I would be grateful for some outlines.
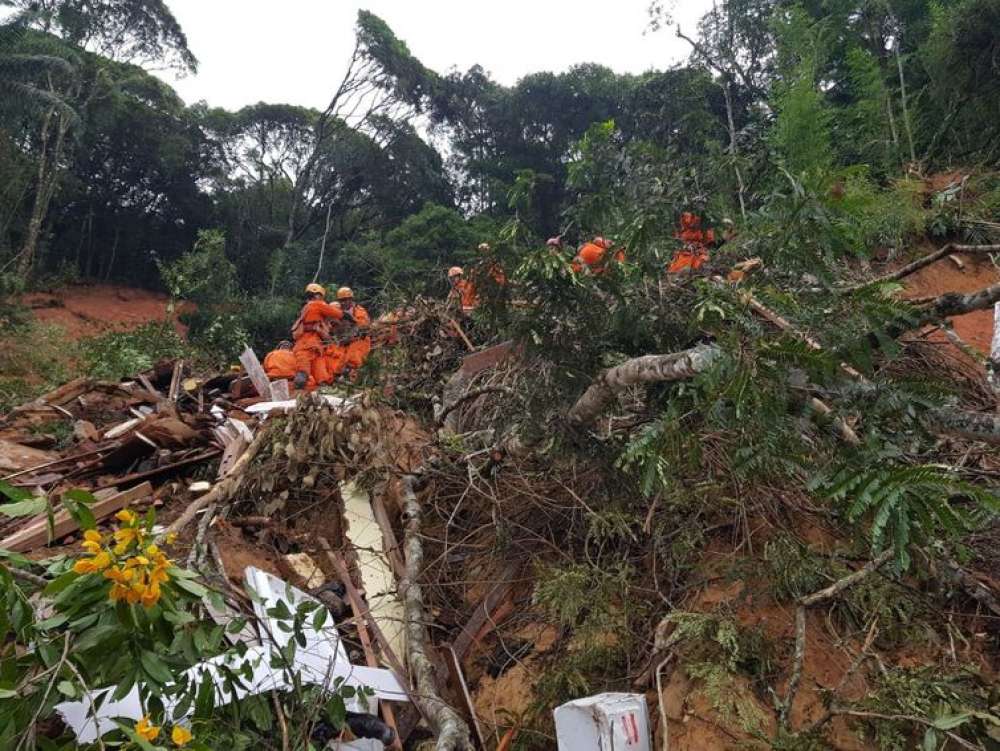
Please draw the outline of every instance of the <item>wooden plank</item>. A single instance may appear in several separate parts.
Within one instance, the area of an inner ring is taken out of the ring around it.
[[[489,621],[494,611],[513,588],[512,580],[517,571],[515,565],[508,565],[503,572],[503,579],[493,587],[484,599],[476,608],[465,626],[453,642],[453,647],[459,660],[464,660],[470,648],[474,642],[483,625]]]
[[[133,418],[110,429],[104,433],[104,439],[115,439],[124,435],[137,426],[142,422],[144,418],[139,417],[137,418]]]
[[[102,489],[111,485],[122,485],[148,479],[193,464],[202,462],[220,454],[220,450],[215,447],[203,453],[154,469],[125,476],[116,478],[98,487],[98,489]]]
[[[72,380],[39,398],[37,402],[55,407],[69,403],[93,387],[94,383],[93,379],[83,377]]]
[[[272,401],[286,401],[290,399],[289,381],[284,379],[273,381],[270,385],[272,397]]]
[[[220,462],[217,479],[221,479],[228,475],[232,468],[249,447],[249,443],[242,436],[238,436],[230,441],[226,447]]]
[[[178,397],[182,373],[184,364],[184,360],[178,360],[174,365],[169,389],[168,394],[169,401],[176,401]]]
[[[141,373],[138,378],[140,382],[146,390],[158,400],[163,400],[163,395],[156,389],[145,375]]]
[[[28,552],[49,542],[47,517],[43,515],[37,518],[28,525],[0,542],[0,548],[21,553]],[[152,495],[153,490],[149,481],[94,504],[89,508],[98,522],[134,502]],[[64,508],[54,514],[54,540],[62,537],[78,529],[76,522]]]
[[[405,577],[405,566],[400,547],[384,504],[384,498],[378,493],[371,496],[371,503],[374,516],[382,534],[384,551],[388,557],[394,573],[399,581]]]
[[[269,400],[273,400],[270,382],[254,351],[249,347],[240,355],[239,359],[250,378],[259,396],[264,397]]]

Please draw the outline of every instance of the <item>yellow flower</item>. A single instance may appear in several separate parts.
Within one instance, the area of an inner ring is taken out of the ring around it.
[[[152,544],[146,547],[145,552],[146,556],[150,558],[150,559],[154,559],[158,556],[162,555],[157,545]]]
[[[110,553],[103,551],[96,554],[92,559],[92,563],[95,571],[102,571],[108,568],[113,562]]]
[[[175,726],[171,733],[171,738],[174,744],[180,747],[184,747],[193,739],[193,735],[188,729],[181,726]]]
[[[165,541],[167,545],[173,544],[176,540],[178,536],[176,532],[169,532],[165,537]]]
[[[89,559],[81,559],[75,562],[73,568],[74,572],[81,575],[93,573],[96,571],[93,559],[87,558]]]
[[[132,570],[123,570],[122,568],[115,566],[104,571],[104,577],[117,583],[122,584],[131,581],[134,573]]]
[[[134,729],[137,735],[147,741],[153,741],[159,734],[160,728],[151,724],[148,716],[143,716],[136,724]]]
[[[157,603],[160,598],[161,594],[160,588],[158,584],[152,582],[145,590],[141,597],[141,604],[148,609]]]
[[[130,525],[136,523],[137,517],[135,513],[127,509],[123,509],[116,514],[116,519],[126,524]]]
[[[82,546],[85,550],[95,556],[102,548],[99,542],[89,540],[85,540],[82,544]]]
[[[116,583],[112,587],[109,593],[109,599],[113,602],[117,602],[121,600],[127,600],[128,596],[130,590],[122,584]]]
[[[141,532],[137,528],[129,527],[124,527],[117,530],[113,533],[113,537],[119,545],[127,545],[133,542],[138,542],[140,538]]]
[[[103,538],[101,534],[95,529],[90,529],[85,531],[83,536],[85,541],[90,542],[101,543]]]

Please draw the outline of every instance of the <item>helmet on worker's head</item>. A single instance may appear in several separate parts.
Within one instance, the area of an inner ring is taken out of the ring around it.
[[[453,266],[448,270],[447,274],[449,279],[464,275],[464,272],[462,268],[457,266]]]
[[[311,283],[306,286],[305,290],[306,294],[311,295],[320,295],[324,297],[326,296],[326,291],[324,287],[316,283]]]
[[[479,243],[478,250],[481,252],[489,252],[491,249],[491,245],[490,247],[489,243],[484,242],[480,244]]]
[[[701,224],[701,217],[692,212],[684,211],[681,216],[681,224],[682,228],[691,229],[695,229]]]
[[[613,244],[610,240],[602,236],[598,236],[593,239],[593,244],[605,249],[610,249]]]
[[[553,247],[557,248],[561,247],[562,243],[561,236],[556,236],[558,237],[553,237],[548,239],[546,243],[547,247]]]
[[[336,295],[337,300],[353,300],[353,292],[351,288],[345,286],[338,289]]]

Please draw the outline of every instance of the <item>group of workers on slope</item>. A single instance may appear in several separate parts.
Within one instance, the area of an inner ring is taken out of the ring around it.
[[[507,286],[507,277],[499,263],[491,255],[491,246],[487,243],[481,243],[478,249],[482,256],[471,279],[467,277],[463,268],[458,266],[451,267],[447,273],[450,286],[449,301],[459,307],[467,315],[481,303],[478,284],[487,278],[500,287]],[[709,247],[717,241],[713,229],[701,229],[701,217],[691,212],[682,212],[679,229],[673,236],[683,244],[675,253],[667,269],[668,273],[677,274],[700,269],[709,258]],[[570,263],[573,272],[600,275],[607,273],[610,259],[618,263],[624,263],[626,259],[624,248],[615,249],[613,241],[598,235],[580,247]],[[546,244],[552,253],[562,253],[562,241],[560,237],[549,238]]]
[[[372,349],[370,331],[371,319],[366,309],[355,302],[353,292],[349,287],[339,287],[334,304],[326,301],[326,288],[312,282],[305,289],[306,301],[292,328],[292,341],[285,341],[265,357],[263,365],[265,372],[270,379],[291,379],[296,389],[312,390],[319,386],[333,383],[338,376],[345,375],[354,379]]]
[[[342,375],[354,379],[372,349],[371,320],[366,309],[355,302],[353,292],[349,287],[340,287],[336,294],[336,302],[327,303],[325,288],[317,283],[307,284],[305,305],[292,327],[292,341],[284,341],[264,359],[264,370],[270,379],[291,379],[296,389],[312,390],[319,386],[329,384]],[[462,267],[452,266],[447,273],[450,288],[448,301],[468,316],[480,305],[480,284],[491,284],[502,289],[508,285],[507,276],[487,242],[477,246],[481,257],[469,279]],[[680,227],[674,237],[682,242],[667,269],[669,273],[676,274],[699,269],[708,259],[708,247],[716,242],[714,230],[701,230],[701,217],[685,211],[681,216]],[[600,275],[607,273],[610,261],[625,263],[625,251],[606,238],[598,236],[580,247],[569,265],[574,273]],[[563,245],[560,237],[548,239],[547,245],[551,252],[561,255]],[[379,320],[393,325],[395,314],[388,314]]]

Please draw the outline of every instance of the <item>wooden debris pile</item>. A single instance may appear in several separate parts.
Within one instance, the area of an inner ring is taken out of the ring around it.
[[[78,523],[64,510],[60,510],[62,497],[70,490],[88,490],[97,500],[90,509],[98,523],[126,505],[164,505],[164,499],[204,493],[213,481],[225,475],[250,444],[257,418],[243,410],[260,399],[248,378],[232,372],[196,378],[182,360],[161,362],[153,369],[118,383],[77,378],[0,418],[0,475],[6,500],[20,501],[20,506],[0,505],[0,548],[28,552],[60,540],[71,542]],[[50,529],[48,507],[56,513]]]

